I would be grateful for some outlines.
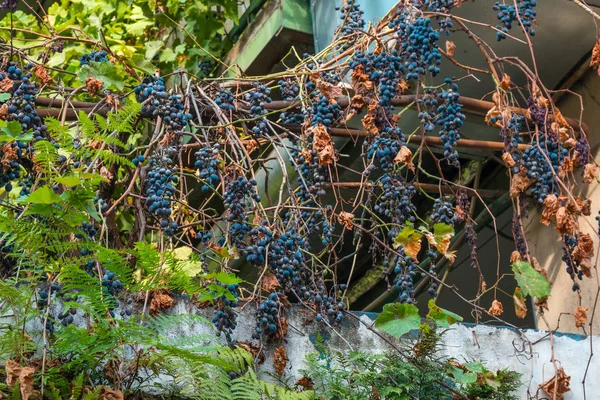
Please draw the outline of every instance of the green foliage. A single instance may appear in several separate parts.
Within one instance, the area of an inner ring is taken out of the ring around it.
[[[546,297],[550,294],[550,285],[547,279],[545,278],[527,262],[519,261],[512,264],[513,271],[518,284],[525,296],[529,295],[533,297],[537,297],[539,299]]]
[[[48,17],[41,23],[33,15],[18,11],[0,21],[0,27],[6,29],[12,25],[20,30],[12,41],[16,48],[39,45],[33,49],[32,60],[40,55],[48,58],[48,66],[63,68],[75,75],[61,75],[66,84],[81,85],[87,77],[95,77],[105,83],[105,88],[121,90],[130,80],[129,76],[152,74],[157,66],[164,74],[182,66],[191,71],[197,71],[199,62],[206,60],[212,61],[214,56],[221,57],[232,45],[225,32],[225,21],[237,22],[237,0],[198,0],[183,2],[175,0],[158,1],[136,0],[126,3],[116,0],[64,0],[53,3],[47,10]],[[79,59],[82,54],[97,50],[101,46],[109,50],[120,61],[114,65],[107,63],[94,63],[79,69]],[[55,53],[49,52],[49,47],[53,42],[44,42],[44,36],[55,32],[68,39],[63,41],[64,51]],[[78,41],[72,38],[81,38],[86,40]]]
[[[421,323],[418,308],[411,304],[393,303],[384,305],[383,310],[377,318],[375,322],[375,327],[389,334],[394,337],[398,338],[414,329],[418,329]]]

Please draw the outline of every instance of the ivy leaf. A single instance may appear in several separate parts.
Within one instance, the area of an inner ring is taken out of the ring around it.
[[[432,298],[428,303],[429,312],[426,317],[435,322],[438,327],[447,328],[451,325],[457,322],[462,322],[463,318],[459,315],[447,310],[443,309],[436,305],[434,300]]]
[[[394,248],[399,248],[397,247],[402,246],[406,254],[415,259],[416,259],[420,251],[421,247],[421,240],[423,235],[415,230],[413,224],[407,224],[402,230],[396,237],[394,240]]]
[[[550,284],[546,279],[527,262],[522,261],[518,261],[512,264],[512,269],[515,274],[515,278],[524,295],[529,295],[533,297],[542,298],[548,296],[550,293]]]
[[[51,187],[46,185],[41,187],[37,189],[26,198],[24,202],[26,203],[47,204],[53,204],[58,203],[62,201],[61,197],[54,192]]]
[[[375,321],[375,327],[389,334],[395,338],[399,338],[414,329],[419,329],[421,321],[417,307],[411,304],[394,303],[385,305],[382,312]]]
[[[232,274],[228,274],[223,272],[220,272],[215,275],[215,280],[216,280],[225,285],[236,284],[242,283],[242,279],[241,279],[236,276]]]

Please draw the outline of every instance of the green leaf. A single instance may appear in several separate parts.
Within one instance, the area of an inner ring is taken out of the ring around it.
[[[16,121],[11,121],[7,122],[6,127],[2,128],[2,131],[15,138],[23,131],[22,127],[20,122]]]
[[[140,54],[134,54],[131,58],[132,65],[134,68],[139,70],[149,75],[153,75],[156,69],[156,67],[147,59],[142,55]]]
[[[465,366],[466,369],[471,372],[479,373],[483,374],[487,372],[485,368],[482,363],[478,362],[472,362],[470,363],[466,363]]]
[[[394,248],[399,248],[397,247],[402,246],[407,255],[415,259],[416,259],[421,248],[421,240],[423,235],[415,230],[413,224],[407,224],[402,230],[396,237],[394,240]]]
[[[459,315],[447,310],[441,308],[435,304],[435,302],[432,298],[428,303],[429,312],[426,317],[435,322],[438,327],[447,328],[454,323],[463,321],[463,318]]]
[[[234,284],[238,284],[242,282],[242,279],[241,279],[236,276],[232,274],[228,274],[223,272],[220,272],[215,275],[215,280],[216,280],[225,285]]]
[[[67,176],[59,177],[55,178],[55,181],[69,187],[75,186],[80,184],[84,181],[78,176],[74,175],[69,175]]]
[[[3,102],[7,100],[11,97],[11,94],[9,93],[0,93],[0,102]]]
[[[118,71],[115,64],[108,62],[90,62],[90,64],[82,66],[78,75],[79,79],[84,82],[88,78],[92,77],[101,80],[107,87],[119,90],[123,90],[125,86],[123,74]]]
[[[48,204],[53,204],[61,202],[62,200],[59,195],[54,192],[51,187],[47,186],[43,186],[38,188],[25,199],[25,203]]]
[[[375,327],[387,333],[396,338],[400,337],[412,330],[419,329],[421,321],[417,307],[411,304],[394,303],[384,305],[383,311],[377,318],[375,321]]]
[[[163,45],[164,41],[160,40],[156,40],[154,41],[148,41],[144,43],[144,46],[146,50],[145,54],[145,58],[150,61],[156,55]]]
[[[513,271],[515,274],[515,278],[524,295],[529,295],[533,297],[537,297],[539,299],[546,297],[550,294],[550,285],[546,278],[545,278],[528,263],[523,261],[518,261],[512,264]]]
[[[159,61],[162,62],[171,62],[176,61],[177,57],[174,51],[170,48],[165,48],[161,53],[159,57]]]
[[[454,378],[457,383],[466,385],[474,383],[477,381],[477,374],[473,372],[466,372],[459,368],[455,366],[450,366],[449,372]]]
[[[183,261],[188,260],[193,253],[192,249],[190,247],[184,246],[185,247],[180,247],[176,248],[172,251],[173,257],[177,260],[181,260]]]

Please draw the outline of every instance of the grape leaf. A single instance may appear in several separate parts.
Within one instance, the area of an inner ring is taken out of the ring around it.
[[[215,275],[215,279],[220,282],[226,285],[233,284],[238,284],[242,282],[242,280],[234,275],[233,274],[229,274],[222,272],[220,272]]]
[[[394,248],[399,248],[397,247],[402,246],[407,255],[415,259],[416,259],[421,248],[421,240],[423,235],[415,230],[413,224],[407,224],[402,230],[396,237],[394,240]]]
[[[55,181],[69,187],[78,185],[82,183],[82,179],[78,176],[74,175],[70,175],[66,176],[60,177],[55,178]]]
[[[515,274],[515,278],[524,295],[529,295],[533,297],[542,298],[548,296],[550,293],[550,285],[547,279],[545,278],[527,262],[522,261],[518,261],[512,264],[512,269]]]
[[[471,384],[477,382],[477,374],[473,372],[466,372],[459,368],[455,366],[451,366],[448,371],[454,378],[457,383],[462,384]]]
[[[419,329],[421,321],[417,307],[411,304],[394,303],[385,305],[382,312],[375,321],[375,327],[387,333],[396,338],[400,337],[414,329]]]
[[[463,318],[459,315],[447,310],[443,309],[436,305],[434,300],[432,298],[428,303],[429,312],[426,317],[434,321],[438,327],[447,328],[454,323],[463,321]]]
[[[7,100],[11,97],[11,94],[9,93],[0,93],[0,102],[3,102]]]
[[[24,203],[49,204],[54,204],[62,201],[61,197],[54,192],[51,187],[47,186],[43,186],[38,188],[25,199]]]

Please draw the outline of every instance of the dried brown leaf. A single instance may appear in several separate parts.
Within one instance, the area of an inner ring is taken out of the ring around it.
[[[600,75],[600,40],[599,38],[593,49],[590,64],[591,67],[596,69],[599,75]]]
[[[318,155],[319,157],[319,165],[323,166],[325,165],[329,165],[334,162],[338,160],[333,143],[332,143],[328,145],[324,148],[324,149],[320,151]]]
[[[101,391],[100,392],[99,400],[124,400],[124,396],[122,392],[116,389],[113,389],[106,386],[103,386]]]
[[[555,108],[554,111],[555,120],[561,127],[566,128],[570,127],[569,123],[567,121],[559,110]]]
[[[563,393],[570,392],[570,376],[566,375],[563,368],[559,368],[556,375],[547,381],[539,385],[540,388],[548,394],[550,399],[557,400],[563,400],[564,398]]]
[[[501,79],[500,85],[502,88],[502,89],[506,90],[510,89],[511,79],[507,74],[503,74],[502,81]]]
[[[161,310],[171,308],[174,303],[173,298],[167,294],[163,292],[156,292],[153,297],[150,306],[150,314],[156,316],[154,315],[158,315]]]
[[[548,194],[544,201],[542,214],[540,222],[547,226],[555,219],[557,212],[560,206],[557,196],[553,194]]]
[[[588,278],[592,278],[591,270],[592,268],[592,263],[591,258],[589,258],[581,261],[580,266],[580,268],[584,275]]]
[[[578,232],[578,237],[577,244],[576,248],[572,251],[572,256],[574,260],[580,262],[585,259],[593,257],[594,253],[594,244],[590,234],[585,233],[581,232]]]
[[[93,77],[90,77],[86,79],[85,84],[87,90],[90,95],[93,96],[100,92],[103,88],[104,82],[100,80]]]
[[[49,75],[45,67],[43,65],[39,64],[38,64],[33,70],[35,76],[40,79],[42,85],[45,85],[54,81],[53,80]]]
[[[570,157],[565,157],[564,162],[560,165],[559,169],[558,174],[560,178],[564,178],[568,173],[572,172],[574,168],[573,162]]]
[[[341,224],[345,225],[346,229],[351,230],[353,229],[353,222],[354,214],[343,211],[339,213],[338,219],[340,223]]]
[[[363,126],[369,133],[373,135],[377,135],[379,134],[379,130],[376,125],[376,119],[374,115],[370,113],[363,118],[362,122]]]
[[[307,390],[311,390],[312,389],[314,385],[312,379],[308,377],[304,376],[303,375],[296,383],[296,385],[301,387]]]
[[[13,81],[7,77],[4,78],[4,79],[0,81],[0,93],[8,92],[9,90],[13,88]]]
[[[23,367],[20,372],[19,377],[19,386],[21,394],[21,400],[29,400],[32,395],[34,391],[33,387],[34,383],[34,379],[33,375],[36,370],[31,367]]]
[[[253,139],[251,139],[246,141],[245,142],[245,146],[248,153],[251,153],[259,148],[259,144],[257,140]]]
[[[251,354],[258,364],[263,364],[265,360],[265,355],[261,345],[252,343],[251,341],[244,341],[239,343],[238,341],[237,346],[247,351]]]
[[[359,110],[363,109],[366,105],[366,103],[362,95],[358,94],[354,96],[353,96],[350,104],[352,108]]]
[[[515,309],[516,316],[522,319],[526,317],[527,313],[527,306],[525,301],[525,297],[524,297],[520,288],[517,288],[513,297]]]
[[[398,85],[398,90],[400,94],[404,94],[406,92],[410,89],[410,86],[406,80],[402,79],[401,79]]]
[[[0,120],[4,120],[3,121],[7,120],[9,115],[8,110],[8,105],[9,104],[5,103],[0,106]]]
[[[318,152],[324,149],[328,146],[332,144],[332,139],[325,126],[320,124],[313,127],[309,128],[309,133],[313,134],[313,150]]]
[[[10,168],[11,162],[12,162],[18,159],[17,150],[16,146],[15,148],[11,143],[7,143],[2,146],[2,157],[0,160],[0,164],[5,168],[3,169],[8,170]]]
[[[279,317],[278,322],[278,328],[277,332],[272,337],[276,340],[282,339],[286,336],[289,329],[289,324],[286,316],[285,318],[283,315]]]
[[[11,359],[7,360],[5,365],[6,373],[6,382],[9,387],[14,386],[19,379],[20,374],[23,367],[17,362]]]
[[[312,155],[308,149],[303,147],[300,153],[308,163],[309,162],[312,160]]]
[[[322,80],[317,78],[316,83],[317,89],[331,102],[336,103],[338,98],[342,96],[342,88],[338,86]]]
[[[514,166],[516,163],[513,158],[511,154],[507,152],[504,152],[502,156],[502,159],[509,168]]]
[[[262,287],[265,291],[269,292],[273,292],[276,289],[280,287],[280,286],[279,282],[274,274],[270,273],[266,273],[262,280]]]
[[[447,53],[449,57],[453,57],[455,53],[456,45],[455,43],[449,40],[447,40],[446,43],[446,53]]]
[[[495,316],[500,316],[503,312],[503,306],[501,302],[497,300],[494,300],[492,304],[492,305],[488,311],[489,314]]]
[[[515,263],[515,262],[523,260],[521,258],[521,257],[520,253],[518,251],[514,250],[511,254],[510,261],[511,264]]]
[[[410,149],[406,146],[401,146],[400,150],[396,156],[393,161],[394,164],[403,164],[407,166],[410,170],[414,172],[415,171],[415,167],[413,163],[412,162],[412,157],[413,155]]]
[[[573,216],[567,209],[567,207],[559,207],[556,214],[556,229],[559,233],[572,235],[577,229],[577,225]]]
[[[530,257],[532,267],[539,273],[547,280],[550,282],[549,278],[547,275],[546,269],[542,267],[536,257]]]
[[[598,178],[598,172],[597,168],[594,164],[590,163],[589,163],[585,165],[584,170],[584,177],[583,179],[585,183],[591,183]]]
[[[275,350],[273,357],[274,368],[277,374],[282,375],[284,374],[288,359],[285,348],[282,345]]]
[[[574,314],[575,323],[576,327],[580,328],[584,326],[587,322],[587,314],[588,308],[582,307],[583,306],[578,306]]]
[[[520,194],[520,193],[524,192],[531,183],[531,181],[523,172],[513,175],[511,182],[510,191],[510,196],[513,198],[517,198]]]

